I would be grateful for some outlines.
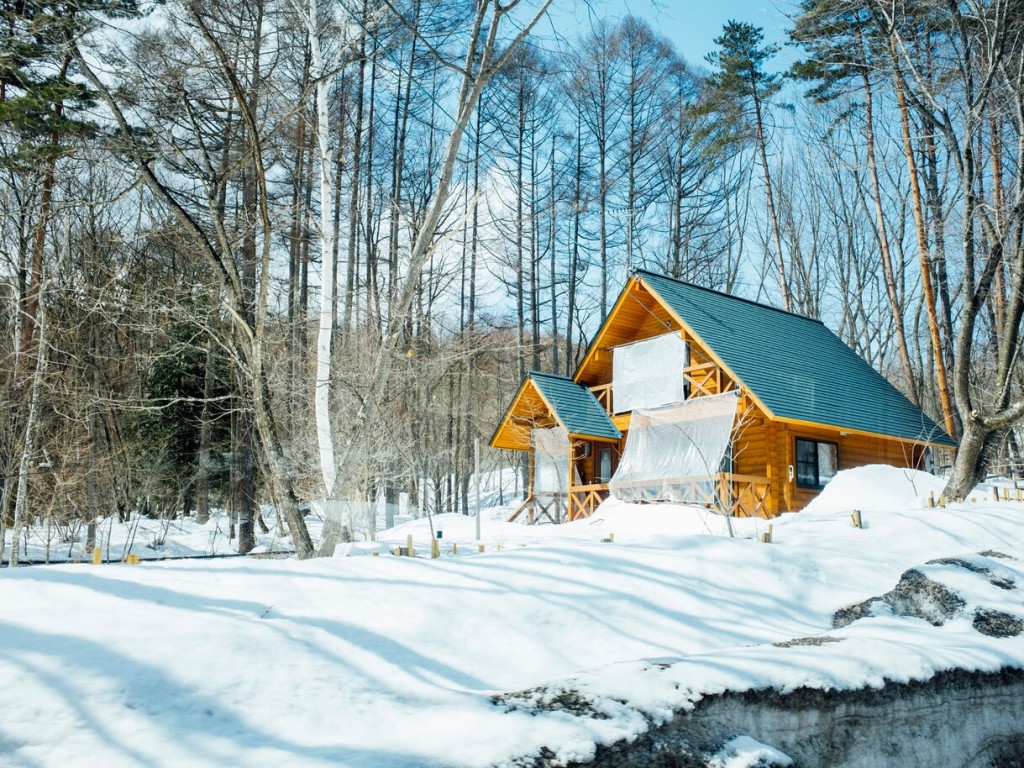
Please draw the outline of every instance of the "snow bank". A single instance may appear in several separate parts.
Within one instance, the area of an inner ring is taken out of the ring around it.
[[[839,472],[825,487],[821,494],[805,508],[804,513],[849,512],[853,509],[868,510],[886,510],[924,507],[931,492],[937,500],[944,489],[945,481],[926,472],[907,468],[899,468],[886,465],[869,465]]]
[[[561,526],[523,526],[503,522],[508,509],[485,513],[478,555],[473,517],[437,516],[431,522],[444,535],[441,559],[392,557],[387,551],[412,535],[418,552],[429,552],[430,521],[416,520],[382,533],[373,547],[380,555],[303,561],[246,559],[22,568],[0,572],[0,678],[0,763],[60,768],[64,765],[224,767],[479,766],[527,764],[546,748],[566,759],[589,760],[602,745],[635,738],[694,702],[731,691],[845,690],[927,678],[942,669],[996,670],[1024,664],[1024,637],[998,634],[1024,617],[1016,584],[1024,584],[1024,563],[990,554],[1024,552],[1024,504],[1007,502],[920,509],[929,487],[913,477],[891,484],[873,467],[855,497],[868,526],[852,528],[847,512],[797,514],[775,521],[774,544],[759,544],[752,535],[765,521],[736,520],[737,538],[710,534],[723,519],[694,508],[608,504],[591,519]],[[834,629],[836,612],[886,596],[915,568],[963,601],[939,626],[870,604],[863,617]],[[873,509],[864,500],[894,499],[903,505]],[[338,553],[366,553],[371,545],[357,543]],[[794,757],[786,747],[750,734]],[[746,753],[737,746],[723,761]]]

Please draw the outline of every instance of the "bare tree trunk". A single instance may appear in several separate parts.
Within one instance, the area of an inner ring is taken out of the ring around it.
[[[756,142],[762,167],[765,187],[766,201],[775,249],[775,265],[780,284],[780,288],[784,310],[792,311],[792,300],[786,274],[779,224],[766,149],[766,140],[760,99],[757,92],[756,87],[752,87],[755,113],[755,120]]]
[[[212,465],[212,418],[210,405],[213,395],[215,378],[214,373],[213,340],[207,343],[204,377],[204,399],[201,415],[198,455],[198,465],[195,484],[196,500],[196,522],[202,526],[209,521],[210,503],[210,491],[209,484]]]
[[[366,37],[365,32],[360,38],[358,76],[356,86],[356,112],[353,123],[353,138],[348,225],[348,258],[342,328],[345,349],[349,348],[349,340],[355,320],[356,286],[358,267],[359,185],[361,173],[365,73],[366,63]],[[364,6],[363,19],[364,23],[366,15]]]
[[[865,122],[867,158],[875,207],[876,223],[885,284],[892,311],[896,337],[897,351],[900,359],[908,389],[908,397],[915,404],[919,403],[915,376],[906,339],[903,312],[903,301],[898,292],[889,245],[888,230],[884,215],[874,147],[875,143],[873,117],[873,91],[867,70],[862,70],[862,77],[865,93]]]
[[[37,351],[35,369],[32,376],[28,410],[17,478],[17,488],[15,496],[12,530],[12,547],[8,562],[10,567],[17,567],[22,533],[26,523],[26,513],[28,490],[28,479],[35,450],[35,440],[38,427],[40,398],[43,378],[46,370],[48,351],[46,307],[45,302],[45,282],[41,278],[36,292],[35,321],[35,331]],[[2,559],[3,540],[0,538],[0,559]]]
[[[904,152],[911,184],[912,204],[917,239],[923,295],[928,321],[938,392],[943,413],[945,430],[952,436],[956,437],[956,429],[950,388],[945,361],[944,348],[939,329],[935,293],[932,281],[932,270],[925,226],[922,201],[917,164],[914,155],[910,131],[909,112],[905,92],[905,86],[899,66],[895,40],[891,34],[889,38],[890,53],[895,72],[895,88],[900,115]]]

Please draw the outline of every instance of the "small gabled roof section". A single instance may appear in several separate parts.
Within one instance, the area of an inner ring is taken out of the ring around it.
[[[590,390],[567,377],[551,374],[529,371],[524,379],[515,397],[490,441],[491,447],[515,450],[530,450],[530,430],[535,427],[548,427],[556,424],[564,428],[570,436],[603,440],[619,440],[622,434]]]
[[[952,447],[957,445],[944,431],[820,321],[639,269],[637,276],[751,394],[775,418],[798,423],[820,425]]]

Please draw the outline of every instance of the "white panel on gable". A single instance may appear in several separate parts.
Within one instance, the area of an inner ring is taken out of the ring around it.
[[[689,365],[689,347],[678,332],[674,332],[613,348],[612,408],[615,413],[623,413],[639,409],[651,409],[685,400],[685,380],[681,371]]]

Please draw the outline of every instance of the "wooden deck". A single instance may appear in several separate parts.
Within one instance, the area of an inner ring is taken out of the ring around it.
[[[673,486],[684,486],[683,499],[679,503],[701,506],[732,517],[769,517],[768,501],[770,489],[769,478],[731,473],[720,473],[713,478],[703,477],[676,478],[669,481]],[[526,512],[528,525],[544,522],[559,523],[589,517],[609,495],[609,484],[590,484],[571,487],[568,494],[541,494],[529,496],[508,519],[510,523]],[[656,503],[664,499],[651,498],[649,502]]]

